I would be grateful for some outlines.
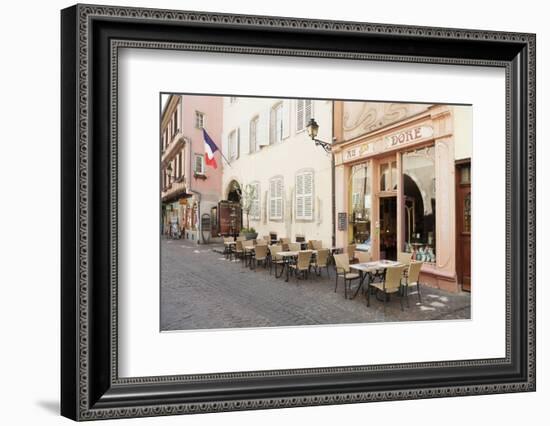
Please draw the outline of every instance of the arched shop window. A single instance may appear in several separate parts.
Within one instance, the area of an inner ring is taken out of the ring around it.
[[[351,216],[350,220],[352,227],[352,239],[354,243],[365,245],[364,250],[370,250],[371,238],[370,232],[371,226],[371,183],[367,163],[362,163],[352,167],[350,179],[351,181],[351,210],[350,208]]]
[[[404,251],[413,253],[413,258],[427,262],[436,262],[436,197],[435,174],[435,150],[433,146],[404,153],[402,159],[403,168],[404,216],[404,224],[405,234]]]

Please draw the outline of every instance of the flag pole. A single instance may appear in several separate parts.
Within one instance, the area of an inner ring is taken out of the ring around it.
[[[226,162],[229,166],[230,167],[231,167],[230,163],[223,154],[222,150],[221,149],[217,150],[221,153],[220,154],[222,157]]]

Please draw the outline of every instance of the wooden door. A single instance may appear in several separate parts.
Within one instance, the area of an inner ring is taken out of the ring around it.
[[[221,236],[235,236],[239,234],[242,222],[242,215],[239,203],[230,201],[220,201],[218,204],[218,229]]]
[[[456,249],[457,265],[457,280],[463,291],[471,291],[471,172],[470,161],[457,164],[456,171],[456,217],[457,245]]]

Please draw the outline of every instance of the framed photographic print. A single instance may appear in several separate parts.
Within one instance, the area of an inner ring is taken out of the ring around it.
[[[62,290],[62,415],[77,420],[134,417],[530,391],[535,391],[535,36],[531,34],[87,5],[78,5],[62,10]]]

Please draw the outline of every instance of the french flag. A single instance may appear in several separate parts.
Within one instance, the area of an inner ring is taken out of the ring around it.
[[[203,133],[205,153],[205,163],[215,169],[217,168],[217,163],[214,157],[214,153],[219,150],[217,146],[203,127]]]

